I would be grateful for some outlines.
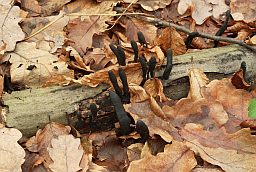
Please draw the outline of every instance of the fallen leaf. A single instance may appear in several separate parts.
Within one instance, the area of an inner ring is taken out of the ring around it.
[[[142,8],[148,11],[154,11],[159,9],[160,8],[164,8],[168,5],[171,4],[172,0],[149,0],[151,1],[145,0],[139,0],[138,3],[139,4],[143,7]]]
[[[143,34],[147,42],[148,42],[152,45],[154,45],[154,42],[157,35],[157,28],[155,26],[148,23],[144,21],[134,18],[131,19],[125,22],[126,36],[127,36],[129,40],[134,40],[138,42],[137,33],[139,31],[141,31]]]
[[[231,134],[226,133],[225,129],[223,128],[215,132],[211,132],[203,130],[201,126],[193,124],[187,124],[185,128],[181,130],[180,134],[186,141],[186,145],[192,149],[195,153],[199,153],[202,158],[206,161],[212,164],[219,166],[224,170],[228,172],[241,172],[256,171],[256,166],[254,160],[256,157],[256,147],[255,143],[256,139],[253,135],[251,135],[250,129],[243,129],[235,133]]]
[[[51,124],[47,124],[43,130],[39,129],[36,134],[36,136],[31,137],[26,143],[26,147],[29,151],[37,153],[39,153],[40,156],[44,158],[46,163],[49,164],[52,162],[52,161],[49,156],[47,149],[47,147],[51,144],[51,140],[54,138],[55,138],[60,135],[68,135],[71,129],[70,127],[61,124],[55,123],[49,123]]]
[[[256,2],[253,0],[231,0],[230,3],[231,14],[234,20],[239,21],[241,20],[246,22],[247,23],[252,22],[256,20],[255,16],[256,8],[255,10]]]
[[[70,135],[59,135],[58,138],[53,138],[51,141],[52,148],[48,146],[49,155],[53,161],[54,162],[49,165],[50,169],[54,172],[58,172],[63,171],[72,172],[80,170],[81,168],[79,165],[82,157],[84,153],[83,149],[79,148],[80,146],[80,139],[78,138],[74,138],[74,136]]]
[[[196,165],[196,160],[194,157],[194,153],[186,147],[183,143],[175,141],[172,141],[172,144],[169,144],[165,146],[164,152],[160,153],[159,152],[156,156],[148,154],[141,159],[140,160],[132,161],[127,171],[129,172],[144,171],[162,171],[177,172],[175,171],[183,172],[187,172],[192,170]]]
[[[160,102],[168,101],[167,100],[167,99],[165,95],[164,96],[163,87],[161,80],[157,78],[152,78],[154,79],[147,80],[144,85],[144,88],[147,93],[151,96],[155,98],[157,97],[157,98],[159,97],[160,98]]]
[[[0,49],[1,49],[6,46],[5,52],[6,51],[13,51],[15,48],[16,42],[19,41],[23,40],[25,37],[25,35],[22,30],[18,24],[21,20],[20,16],[19,18],[20,9],[18,6],[14,6],[12,3],[14,2],[11,0],[3,0],[5,1],[0,1],[0,24],[2,28],[1,27],[0,33],[1,37],[0,38]]]
[[[13,171],[17,172],[21,172],[21,166],[25,160],[25,152],[23,148],[18,144],[18,140],[22,137],[22,133],[18,130],[13,128],[1,128],[0,131],[0,171],[3,172],[9,172]]]
[[[93,162],[98,165],[102,166],[110,171],[123,171],[127,165],[128,159],[127,160],[126,148],[122,147],[119,142],[115,135],[109,135],[103,140],[103,144],[101,143],[98,144],[94,143],[93,144],[97,152],[95,156],[94,157],[95,161]]]
[[[230,8],[228,7],[230,6],[226,5],[225,0],[208,0],[207,2],[212,5],[213,11],[212,9],[213,16],[214,18],[219,19],[222,14],[226,14],[224,13]]]
[[[206,19],[212,15],[212,13],[210,12],[212,9],[211,5],[210,5],[203,0],[180,0],[179,4],[178,5],[178,11],[180,15],[182,15],[189,9],[191,10],[191,14],[193,19],[195,20],[196,24],[197,24],[201,25]]]
[[[238,89],[245,89],[245,90],[249,88],[250,86],[244,79],[244,73],[242,69],[239,70],[233,74],[232,78],[231,79],[231,83]]]
[[[36,43],[21,42],[17,44],[17,46],[14,52],[6,54],[7,57],[10,57],[10,62],[12,63],[11,68],[11,72],[12,82],[26,85],[31,86],[38,86],[43,85],[49,83],[54,84],[58,84],[66,80],[63,76],[72,77],[72,71],[67,69],[67,65],[63,62],[59,62],[57,57],[44,50],[36,48]],[[29,66],[33,67],[29,71]]]
[[[178,55],[185,54],[186,50],[185,44],[181,35],[173,28],[168,27],[164,29],[161,34],[157,39],[156,41],[159,46],[166,52],[170,47],[172,49],[173,55]]]
[[[149,130],[150,136],[154,136],[154,134],[156,134],[160,136],[164,140],[169,143],[170,142],[173,140],[173,137],[178,140],[179,138],[177,131],[171,124],[170,122],[161,118],[152,111],[150,106],[150,102],[148,101],[143,101],[145,102],[136,103],[132,103],[124,105],[125,109],[133,118],[135,122],[135,124],[138,120],[142,120],[147,126]]]

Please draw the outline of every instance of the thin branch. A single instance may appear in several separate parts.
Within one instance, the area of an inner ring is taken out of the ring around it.
[[[111,30],[113,28],[123,15],[124,13],[125,15],[126,11],[138,0],[133,0],[123,12],[117,19],[111,27],[106,30]]]
[[[68,16],[115,16],[130,15],[139,15],[150,16],[148,14],[144,13],[126,13],[122,14],[124,13],[120,14],[103,14],[97,13],[93,14],[81,13],[71,13],[69,14],[65,14]]]
[[[201,32],[197,32],[200,34],[198,36],[200,37],[209,39],[219,41],[227,42],[240,45],[245,47],[253,51],[254,52],[256,52],[256,47],[252,46],[249,45],[242,41],[232,38],[224,37],[220,36],[216,36],[209,34]],[[139,18],[145,21],[155,24],[168,27],[174,27],[175,29],[189,34],[193,32],[192,31],[182,26],[180,26],[176,24],[170,22],[164,21],[160,19],[149,17],[140,16],[137,18]]]

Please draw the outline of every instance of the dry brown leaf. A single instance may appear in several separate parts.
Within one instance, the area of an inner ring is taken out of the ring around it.
[[[60,11],[64,5],[70,2],[72,0],[46,0],[44,1],[39,1],[39,5],[41,6],[41,11],[43,16],[47,16],[52,15],[52,13]]]
[[[135,122],[139,120],[140,119],[141,120],[148,126],[151,137],[152,136],[155,134],[160,135],[166,142],[170,142],[173,140],[173,136],[175,139],[179,139],[179,137],[176,129],[172,126],[170,122],[167,121],[162,119],[151,110],[150,103],[149,101],[143,101],[145,102],[136,103],[132,103],[125,105],[124,106],[126,111],[130,113],[130,114],[133,118]]]
[[[74,138],[74,136],[70,135],[59,135],[58,138],[52,138],[51,143],[52,147],[48,147],[49,155],[53,161],[54,162],[49,165],[50,169],[54,172],[58,172],[62,171],[73,172],[80,170],[81,168],[79,165],[82,157],[84,153],[83,149],[81,149],[80,144],[80,139],[78,138]]]
[[[23,148],[18,144],[18,140],[22,137],[22,133],[18,130],[13,128],[1,128],[0,131],[0,171],[3,172],[21,172],[21,166],[25,160],[25,152]]]
[[[175,141],[173,141],[172,144],[169,144],[165,146],[164,152],[160,153],[159,152],[156,156],[148,154],[143,157],[142,159],[134,161],[131,162],[129,167],[127,171],[129,172],[144,171],[161,171],[178,172],[176,171],[183,172],[187,172],[192,170],[196,165],[196,160],[194,157],[194,153],[186,147],[183,143]]]
[[[157,39],[156,41],[158,46],[160,46],[166,53],[169,48],[172,48],[173,55],[176,55],[185,54],[186,50],[185,44],[183,39],[179,33],[177,32],[175,28],[170,28],[168,27],[163,30],[161,34]]]
[[[129,83],[129,88],[131,95],[130,101],[133,103],[142,102],[149,99],[149,95],[148,94],[143,87],[140,86],[136,84],[131,83],[130,85]]]
[[[144,21],[135,18],[131,18],[133,19],[129,19],[125,24],[126,28],[126,36],[127,36],[129,40],[133,40],[138,41],[137,34],[138,31],[141,31],[143,34],[147,42],[148,42],[152,45],[154,45],[154,42],[157,35],[157,28],[155,26],[148,23]]]
[[[215,17],[217,19],[221,18],[220,17],[220,15],[224,14],[229,8],[230,7],[226,5],[225,0],[208,0],[207,2],[212,5],[212,9],[213,7],[212,11],[213,17]]]
[[[188,93],[188,98],[191,98],[193,100],[198,100],[204,97],[202,96],[201,92],[201,88],[205,86],[209,81],[209,80],[205,74],[200,69],[194,68],[192,69],[191,69],[188,75],[189,75],[190,86],[189,95]]]
[[[141,159],[141,153],[144,146],[144,144],[140,143],[137,143],[133,144],[128,147],[127,148],[127,153],[128,159],[130,162]]]
[[[207,167],[198,167],[194,168],[191,172],[225,172],[220,168],[216,168],[218,167],[213,168]]]
[[[143,7],[142,8],[148,11],[154,11],[159,9],[160,8],[164,8],[168,5],[171,4],[172,0],[149,0],[151,1],[145,0],[139,0],[138,3],[139,4]]]
[[[254,45],[255,47],[256,43],[256,35],[255,35],[249,39],[248,44]]]
[[[144,88],[147,93],[151,96],[155,98],[158,97],[160,98],[160,102],[167,101],[167,99],[163,92],[163,86],[161,80],[157,78],[152,78],[154,79],[147,80],[144,85]]]
[[[248,108],[249,102],[253,97],[253,93],[250,93],[245,90],[240,89],[236,89],[232,84],[230,79],[224,78],[226,79],[218,80],[214,80],[209,83],[206,87],[202,89],[202,92],[203,96],[209,100],[213,99],[221,103],[224,109],[228,114],[229,115],[229,119],[227,123],[225,124],[226,128],[229,132],[234,132],[240,129],[240,123],[248,119],[249,119],[248,114]]]
[[[254,160],[256,157],[256,147],[255,143],[256,139],[255,137],[251,135],[250,129],[243,129],[233,134],[227,134],[224,128],[214,132],[204,131],[201,126],[193,124],[187,124],[185,128],[181,130],[180,134],[186,141],[186,145],[192,149],[195,153],[199,153],[202,158],[206,161],[212,164],[220,166],[224,170],[228,172],[247,172],[251,171],[252,172],[256,170],[256,166]]]
[[[64,76],[71,77],[73,76],[72,71],[69,70],[64,62],[59,62],[57,57],[44,50],[36,48],[36,43],[20,42],[22,43],[18,43],[14,52],[6,54],[7,57],[10,57],[10,62],[12,63],[11,68],[11,72],[12,82],[21,83],[25,85],[32,86],[40,86],[51,82],[51,84],[59,84],[65,80]],[[31,65],[35,67],[30,70],[26,69]]]
[[[52,162],[52,161],[49,156],[47,149],[47,148],[50,144],[52,139],[55,138],[60,135],[68,135],[71,129],[70,127],[61,124],[55,123],[49,123],[51,124],[47,124],[43,130],[39,129],[36,134],[36,136],[31,137],[26,143],[26,147],[29,151],[39,153],[40,156],[44,158],[46,163],[48,164]]]
[[[81,19],[77,18],[70,21],[68,25],[67,24],[68,37],[72,42],[69,44],[73,47],[80,53],[83,54],[86,52],[87,48],[91,48],[92,46],[92,38],[95,33],[99,33],[99,25],[96,24],[99,17],[95,16],[93,16],[85,20],[81,21]]]
[[[37,16],[41,14],[42,8],[39,4],[40,3],[36,0],[22,0],[21,2],[21,6],[23,9],[27,9],[27,11],[29,14],[29,16]]]
[[[97,142],[99,143],[93,142],[93,144],[94,148],[97,153],[94,156],[95,161],[93,162],[96,163],[98,165],[102,166],[110,171],[123,171],[128,164],[128,158],[126,153],[126,149],[121,146],[118,140],[115,135],[108,135],[103,141],[103,143]]]
[[[178,10],[179,14],[183,15],[188,9],[190,9],[192,14],[192,18],[197,22],[195,23],[201,25],[206,19],[212,15],[212,13],[210,12],[212,9],[211,5],[210,5],[206,2],[203,0],[180,0],[179,4],[178,5]]]
[[[256,2],[253,0],[231,0],[230,4],[231,14],[234,20],[239,21],[241,20],[246,22],[247,23],[252,22],[256,20],[255,11],[256,13]]]
[[[19,16],[20,9],[18,6],[14,6],[12,3],[14,2],[11,0],[3,0],[5,1],[0,1],[0,27],[1,25],[0,34],[0,49],[3,49],[6,45],[5,51],[13,51],[15,48],[16,42],[24,39],[25,35],[22,30],[18,24],[21,20],[21,19]]]
[[[82,83],[80,84],[87,85],[92,87],[96,87],[99,84],[105,82],[111,82],[109,81],[108,72],[109,70],[113,70],[114,73],[117,74],[118,68],[118,66],[116,66],[112,65],[112,66],[105,68],[89,75],[86,75],[77,81],[73,81],[75,82]],[[142,80],[142,73],[140,64],[136,63],[132,63],[134,64],[128,64],[124,69],[127,76],[128,83],[134,83],[139,84]]]
[[[67,25],[69,21],[69,17],[67,16],[63,16],[65,12],[61,11],[60,10],[59,15],[55,16],[43,17],[26,18],[23,22],[22,25],[22,29],[27,33],[25,34],[31,35],[44,27],[51,22],[57,19],[59,19],[41,32],[33,36],[33,37],[27,40],[32,41],[33,41],[37,43],[37,45],[39,45],[41,41],[47,41],[49,45],[51,48],[48,52],[53,53],[57,51],[57,49],[62,47],[64,43],[66,38],[66,34],[63,30],[63,28]]]
[[[163,109],[164,112],[171,120],[172,125],[176,127],[180,128],[184,127],[185,124],[190,123],[194,123],[203,125],[205,129],[209,130],[213,130],[217,129],[222,126],[227,122],[228,118],[228,114],[224,111],[223,107],[219,102],[215,101],[214,100],[210,101],[207,100],[202,98],[202,99],[194,101],[190,99],[182,99],[178,101],[175,105],[171,107],[167,106],[164,106]]]
[[[244,81],[243,70],[241,69],[239,70],[233,74],[233,75],[231,79],[231,83],[238,89],[245,89],[245,90],[249,88],[251,86],[247,83],[246,83],[245,79]]]

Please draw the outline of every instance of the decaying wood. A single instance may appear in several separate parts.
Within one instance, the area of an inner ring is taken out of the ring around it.
[[[22,131],[25,136],[30,136],[35,133],[38,129],[50,121],[55,121],[67,124],[67,114],[71,114],[78,109],[78,107],[82,101],[91,97],[92,98],[102,92],[102,89],[107,87],[102,85],[96,88],[92,88],[80,86],[59,86],[26,90],[14,92],[11,94],[5,94],[3,97],[4,102],[9,108],[6,117],[6,125],[9,127],[14,127]],[[255,78],[256,72],[256,58],[255,53],[243,47],[234,45],[217,48],[201,50],[196,52],[173,57],[173,69],[169,80],[163,82],[165,86],[168,86],[165,92],[173,98],[180,98],[181,96],[186,96],[188,88],[188,82],[187,75],[190,68],[199,68],[208,73],[218,73],[219,75],[214,74],[213,77],[220,76],[222,77],[231,74],[238,70],[242,61],[245,61],[247,65],[247,73],[250,79]],[[162,75],[164,68],[163,66],[156,74],[158,77]]]

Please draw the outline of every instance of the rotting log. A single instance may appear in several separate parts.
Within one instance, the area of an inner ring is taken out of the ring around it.
[[[101,85],[95,88],[91,88],[83,86],[72,85],[70,86],[58,86],[26,90],[13,92],[12,94],[5,94],[3,97],[4,104],[8,106],[8,111],[6,115],[6,125],[9,127],[14,127],[22,131],[24,136],[31,136],[40,128],[50,121],[59,122],[67,124],[67,114],[71,114],[77,110],[81,102],[86,99],[92,98],[102,92],[102,90],[108,87],[105,85]],[[163,83],[166,87],[165,92],[173,98],[179,98],[187,95],[189,85],[187,75],[190,68],[199,68],[208,73],[212,73],[211,79],[224,77],[224,76],[232,74],[239,69],[241,62],[245,61],[247,65],[247,72],[248,76],[251,80],[255,78],[256,72],[256,54],[245,48],[235,45],[227,46],[218,48],[206,49],[191,53],[173,57],[173,69],[170,78]],[[158,71],[156,72],[156,76],[161,76],[165,67],[163,67]]]

